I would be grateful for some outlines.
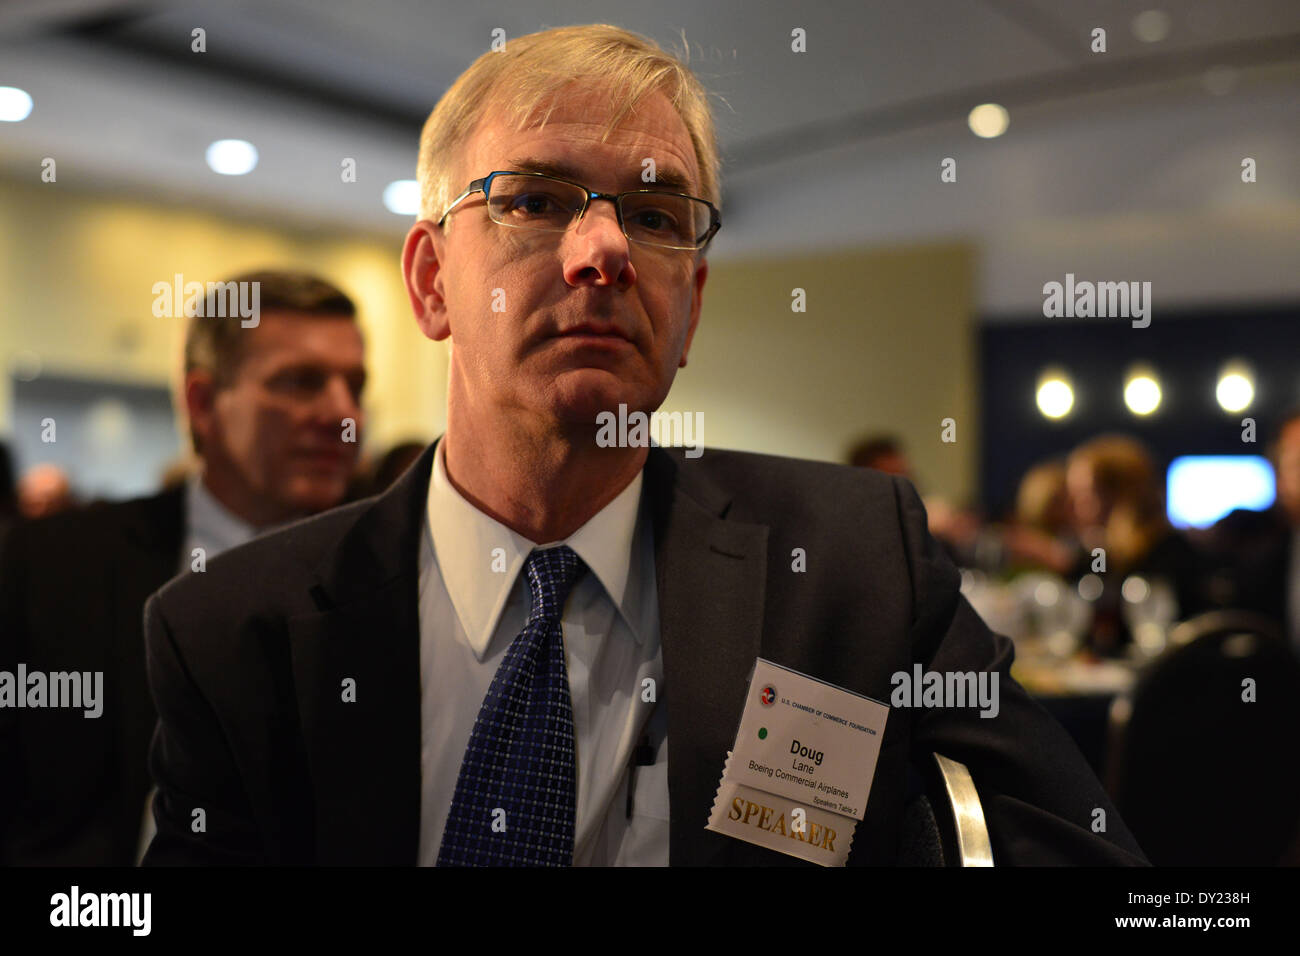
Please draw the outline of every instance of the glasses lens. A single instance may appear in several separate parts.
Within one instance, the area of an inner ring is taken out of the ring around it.
[[[488,204],[490,217],[499,224],[516,227],[554,231],[563,231],[567,229],[583,205],[585,195],[582,189],[573,185],[541,177],[522,175],[498,175],[491,183]]]
[[[709,230],[710,216],[708,207],[703,203],[689,198],[659,193],[636,193],[625,196],[623,202],[623,218],[628,237],[641,242],[675,248],[696,248],[697,240]]]

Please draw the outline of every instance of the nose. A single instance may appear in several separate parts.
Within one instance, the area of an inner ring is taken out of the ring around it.
[[[566,237],[566,246],[564,270],[566,280],[573,286],[589,282],[598,285],[630,284],[635,282],[636,274],[630,260],[629,242],[620,225],[614,200],[601,197],[591,200],[581,218]]]

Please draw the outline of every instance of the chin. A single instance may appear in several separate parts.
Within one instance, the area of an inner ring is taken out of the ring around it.
[[[314,478],[295,482],[288,497],[295,510],[308,514],[312,514],[335,507],[342,503],[347,489],[347,479],[328,479]]]
[[[596,425],[598,415],[605,411],[617,413],[620,405],[625,405],[629,411],[639,409],[648,412],[652,410],[644,389],[617,377],[609,372],[597,369],[582,369],[559,377],[555,380],[551,397],[556,418],[570,423]]]

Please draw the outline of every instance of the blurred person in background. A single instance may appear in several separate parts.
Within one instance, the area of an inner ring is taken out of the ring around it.
[[[1096,548],[1104,550],[1105,570],[1096,572],[1104,587],[1097,603],[1091,649],[1103,654],[1117,654],[1129,639],[1120,609],[1122,584],[1132,574],[1152,580],[1163,579],[1172,587],[1177,603],[1178,620],[1185,619],[1210,607],[1206,581],[1206,563],[1183,534],[1172,528],[1166,517],[1160,475],[1150,454],[1139,441],[1123,435],[1102,435],[1076,448],[1068,458],[1066,479],[1074,528],[1082,550],[1071,576],[1077,578],[1093,572]]]
[[[1300,539],[1300,408],[1294,408],[1284,415],[1268,453],[1276,474],[1276,500],[1271,507],[1261,512],[1238,508],[1210,528],[1207,540],[1216,564],[1223,570],[1228,587],[1221,600],[1227,605],[1268,615],[1282,626],[1294,649],[1300,653],[1300,561],[1296,561]]]
[[[1080,560],[1079,546],[1073,537],[1073,525],[1064,464],[1051,460],[1036,464],[1025,473],[1018,488],[1014,512],[1008,522],[984,523],[974,512],[950,506],[941,499],[926,499],[930,531],[945,544],[954,562],[961,566],[1011,578],[1022,571],[1045,570],[1064,576],[1073,571]]]
[[[334,285],[306,273],[261,271],[238,276],[232,282],[260,282],[259,321],[245,329],[238,316],[222,317],[213,292],[200,315],[190,317],[185,345],[183,394],[198,466],[156,496],[90,507],[15,526],[0,554],[0,668],[12,672],[20,661],[31,672],[103,672],[101,717],[87,720],[80,709],[0,709],[0,863],[8,865],[132,865],[153,821],[142,831],[150,785],[146,759],[156,717],[144,674],[143,607],[148,595],[178,573],[206,570],[206,561],[274,526],[339,505],[358,457],[365,376],[363,344],[352,301]],[[355,440],[346,440],[343,420],[355,421]]]
[[[25,472],[19,481],[17,495],[20,515],[27,519],[36,519],[53,515],[67,510],[76,504],[71,488],[71,483],[65,471],[57,465],[47,463],[34,466]]]
[[[902,441],[897,436],[890,434],[876,434],[863,439],[854,446],[848,456],[850,465],[857,467],[867,467],[911,479],[912,475],[911,465],[906,455]]]
[[[941,496],[930,495],[923,497],[929,532],[939,540],[952,561],[962,567],[976,567],[985,556],[980,549],[980,535],[984,524],[974,512],[956,506]],[[905,478],[920,489],[901,438],[891,433],[877,433],[864,438],[854,445],[847,456],[850,466],[869,468]]]
[[[7,530],[19,516],[17,489],[12,458],[8,445],[0,441],[0,544],[2,544]]]
[[[1065,464],[1056,460],[1048,460],[1032,466],[1022,478],[1017,493],[1013,520],[1003,531],[1004,560],[1009,567],[1046,570],[1062,575],[1068,574],[1079,562],[1079,546],[1073,535],[1073,518],[1067,484]]]

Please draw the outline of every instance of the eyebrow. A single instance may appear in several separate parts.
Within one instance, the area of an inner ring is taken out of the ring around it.
[[[582,183],[584,175],[581,171],[566,163],[532,158],[517,158],[508,161],[508,165],[514,170],[532,172]],[[657,165],[655,182],[644,186],[651,187],[657,186],[673,191],[694,195],[690,179],[676,168]]]

